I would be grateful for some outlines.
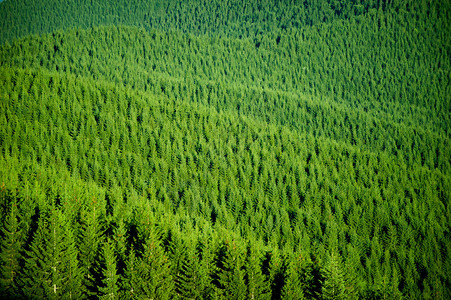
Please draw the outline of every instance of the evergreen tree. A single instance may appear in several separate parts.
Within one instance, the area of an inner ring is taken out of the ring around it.
[[[121,270],[123,267],[125,263],[126,257],[125,259],[127,240],[126,242],[127,236],[127,231],[126,226],[124,223],[123,218],[118,219],[118,223],[113,230],[113,237],[114,241],[113,248],[115,251],[117,255],[118,268]]]
[[[196,250],[196,246],[197,245],[193,244],[188,246],[186,258],[182,263],[182,268],[180,272],[177,277],[177,290],[180,296],[187,299],[204,299],[208,297],[207,290],[209,278],[208,270],[206,268],[202,263]]]
[[[9,213],[5,221],[3,230],[2,231],[4,237],[1,242],[0,263],[0,289],[3,294],[1,297],[10,298],[18,297],[18,277],[20,268],[20,264],[22,244],[23,243],[18,213],[18,208],[16,203],[12,203]]]
[[[24,270],[22,280],[24,296],[28,298],[41,298],[56,299],[69,298],[76,299],[81,297],[81,273],[78,264],[77,256],[78,252],[75,246],[75,242],[72,231],[60,210],[52,207],[49,217],[41,216],[38,225],[38,229],[34,237],[26,257]]]
[[[218,260],[219,266],[217,274],[219,293],[222,298],[231,299],[247,299],[247,290],[245,280],[244,259],[242,254],[233,240],[230,244],[226,242],[222,247]]]
[[[340,255],[334,252],[333,252],[329,255],[323,270],[324,282],[322,288],[322,297],[325,299],[348,299],[348,295],[346,289],[346,282]]]
[[[97,286],[100,284],[97,281],[95,269],[95,263],[99,255],[99,243],[101,242],[103,233],[102,226],[102,220],[100,217],[100,211],[97,202],[93,202],[90,210],[81,210],[81,218],[78,242],[80,265],[80,269],[82,273],[83,293],[87,296],[97,294]]]
[[[246,276],[245,274],[246,284],[248,291],[248,299],[271,299],[269,284],[262,272],[261,259],[259,253],[255,247],[252,242],[248,242],[245,264]]]
[[[187,246],[186,258],[182,263],[182,268],[176,280],[177,290],[181,297],[189,299],[210,299],[212,296],[212,286],[210,274],[212,259],[212,254],[208,248],[200,247],[200,245],[193,242]]]
[[[103,277],[102,282],[102,286],[98,288],[100,293],[99,295],[101,299],[120,299],[119,290],[119,282],[118,284],[119,276],[117,273],[116,261],[116,257],[112,243],[109,241],[104,244],[103,249],[103,255],[104,265],[102,269],[102,273]]]
[[[173,281],[170,272],[170,263],[166,255],[154,230],[149,227],[148,231],[143,233],[142,236],[147,236],[144,240],[143,250],[141,256],[136,263],[136,285],[133,289],[138,298],[143,298],[166,299],[170,298],[173,293]]]
[[[136,257],[134,248],[131,248],[127,257],[126,264],[124,272],[124,278],[122,284],[122,289],[124,293],[125,298],[130,299],[140,299],[139,294],[137,292],[137,288],[140,284],[140,280],[139,273],[137,267],[138,262],[138,258]]]
[[[301,264],[298,258],[287,258],[286,266],[284,274],[285,277],[284,281],[284,285],[282,291],[282,299],[305,299],[304,292],[305,284],[302,279],[303,274],[306,270],[301,269]]]
[[[269,259],[268,264],[268,270],[269,280],[271,284],[271,294],[273,299],[280,299],[283,286],[283,279],[282,260],[278,248],[276,248],[272,252],[267,253],[267,259]]]

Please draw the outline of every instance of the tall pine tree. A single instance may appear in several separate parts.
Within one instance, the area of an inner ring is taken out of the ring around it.
[[[2,231],[4,237],[1,242],[0,263],[0,289],[4,295],[0,297],[11,298],[18,296],[18,274],[20,267],[20,263],[22,242],[20,223],[19,224],[18,208],[16,203],[12,203],[9,214],[6,219],[4,227]]]
[[[218,263],[217,280],[219,289],[218,292],[221,297],[227,299],[247,299],[247,290],[245,280],[244,259],[242,254],[233,240],[231,243],[225,242],[220,251],[218,259]]]
[[[332,299],[336,300],[341,299],[348,299],[349,296],[346,290],[346,282],[345,275],[343,269],[341,258],[338,253],[332,252],[329,256],[323,269],[324,282],[322,288],[322,295],[323,299]]]
[[[103,245],[103,254],[104,264],[102,270],[103,279],[102,280],[102,285],[99,289],[101,299],[119,299],[119,283],[118,285],[119,275],[117,274],[116,257],[112,243],[109,241]]]
[[[248,291],[247,299],[270,299],[271,297],[269,285],[265,277],[262,273],[261,260],[258,252],[254,245],[250,241],[248,244],[245,263],[245,278]]]
[[[136,281],[130,283],[136,285],[130,287],[135,295],[139,298],[164,299],[169,299],[173,293],[174,286],[170,270],[170,263],[167,256],[164,252],[154,228],[150,228],[153,226],[146,226],[146,230],[140,234],[142,235],[144,244],[140,259],[136,259],[136,263],[133,263],[134,269],[136,266]],[[131,267],[131,263],[127,268]]]
[[[81,273],[79,268],[77,256],[78,252],[75,246],[75,241],[72,230],[61,211],[53,206],[49,212],[49,217],[41,216],[38,223],[38,229],[34,237],[27,255],[22,280],[24,296],[28,298],[37,298],[60,299],[65,298],[76,299],[81,297]]]

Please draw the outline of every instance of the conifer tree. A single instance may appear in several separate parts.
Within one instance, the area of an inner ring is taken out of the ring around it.
[[[104,244],[103,249],[103,253],[104,265],[102,269],[102,273],[103,277],[102,281],[102,285],[99,289],[101,299],[120,299],[119,290],[119,282],[118,284],[119,276],[117,273],[116,261],[116,257],[112,243],[109,241]]]
[[[282,299],[305,299],[304,292],[304,285],[301,278],[302,274],[305,270],[302,270],[300,263],[297,258],[286,258],[287,261],[286,264],[287,265],[284,274],[285,278],[284,281],[284,285],[282,291]]]
[[[20,224],[18,218],[18,208],[16,203],[12,203],[11,206],[10,211],[5,221],[4,227],[2,231],[4,237],[1,242],[0,257],[0,289],[5,297],[9,297],[13,298],[18,296],[18,278],[20,267],[22,241]]]
[[[341,258],[338,253],[332,252],[329,256],[327,261],[323,269],[323,275],[325,279],[322,288],[322,297],[325,299],[347,299],[348,297],[346,290],[345,274],[344,274],[342,265]]]
[[[137,261],[136,266],[136,279],[137,277],[136,285],[133,289],[138,297],[140,298],[169,299],[173,292],[173,281],[170,272],[170,263],[167,257],[153,228],[149,228],[148,231],[141,234],[145,236],[143,250],[141,256]]]
[[[269,285],[265,277],[262,273],[261,265],[261,261],[257,250],[254,245],[250,242],[248,242],[245,264],[246,275],[245,275],[247,290],[248,288],[248,299],[270,299],[271,297]]]
[[[48,219],[44,216],[41,216],[38,223],[38,229],[34,237],[27,255],[22,281],[24,288],[24,296],[30,298],[43,298],[54,299],[69,298],[76,299],[81,297],[81,273],[78,264],[77,254],[79,253],[75,247],[75,241],[71,229],[66,221],[64,216],[59,209],[53,207],[50,211]]]
[[[283,279],[282,260],[278,248],[274,248],[273,251],[268,253],[267,256],[269,260],[268,265],[269,280],[271,284],[271,294],[273,298],[279,299],[281,297],[281,293],[283,284]]]
[[[244,259],[242,254],[233,240],[230,245],[226,242],[222,247],[218,263],[219,263],[219,267],[217,275],[218,279],[219,294],[222,298],[231,299],[247,299],[247,290],[245,280]]]
[[[115,249],[117,256],[118,268],[121,269],[125,263],[126,247],[127,243],[126,238],[127,240],[127,231],[123,218],[118,219],[118,223],[115,227],[113,231],[114,231],[114,235],[113,236],[114,240],[113,249]]]
[[[182,263],[182,267],[180,272],[177,277],[177,289],[180,295],[185,298],[190,299],[203,299],[207,297],[206,291],[207,291],[209,275],[205,267],[202,263],[196,250],[196,245],[189,245],[187,249],[187,253],[186,258]]]
[[[95,263],[99,253],[99,244],[102,239],[103,230],[102,229],[102,222],[100,216],[100,211],[97,203],[93,202],[91,210],[81,210],[81,219],[80,232],[78,242],[80,265],[80,269],[82,274],[83,292],[86,296],[96,293],[98,282],[96,282],[95,273]]]
[[[130,250],[125,263],[124,278],[122,284],[122,288],[125,298],[130,299],[140,299],[139,295],[136,289],[140,282],[139,274],[137,269],[138,265],[138,259],[136,256],[133,246]]]

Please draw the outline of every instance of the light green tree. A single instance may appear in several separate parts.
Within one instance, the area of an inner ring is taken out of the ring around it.
[[[49,216],[40,216],[38,224],[38,228],[26,257],[24,270],[22,280],[24,296],[28,298],[41,298],[56,299],[69,298],[76,299],[81,297],[81,274],[78,261],[78,252],[75,246],[75,240],[71,228],[65,218],[63,213],[58,209],[53,207],[49,212]]]
[[[9,213],[5,221],[3,230],[2,231],[4,237],[1,242],[0,262],[0,289],[6,297],[13,297],[17,296],[18,290],[18,279],[20,267],[21,249],[23,243],[21,229],[19,221],[18,208],[16,203],[12,203]]]

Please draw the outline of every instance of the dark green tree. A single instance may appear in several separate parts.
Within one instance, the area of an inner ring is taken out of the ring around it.
[[[210,284],[210,275],[206,266],[201,260],[195,243],[193,243],[187,247],[186,258],[182,263],[182,267],[180,272],[177,276],[176,283],[178,293],[184,298],[189,299],[205,299],[211,296],[208,289]]]
[[[129,252],[125,263],[125,267],[123,280],[122,285],[122,289],[124,297],[128,299],[140,299],[139,292],[137,288],[140,284],[139,270],[137,265],[139,262],[138,258],[136,257],[134,247]]]
[[[302,299],[306,298],[304,292],[305,287],[305,282],[303,282],[303,276],[305,276],[304,272],[308,270],[302,270],[301,258],[297,257],[291,258],[286,258],[286,265],[284,275],[284,285],[282,291],[282,299]]]
[[[85,296],[96,294],[99,282],[97,282],[95,267],[96,267],[96,262],[99,258],[99,245],[103,238],[103,224],[101,216],[101,211],[97,202],[98,201],[93,201],[91,207],[85,210],[82,210],[80,214],[81,216],[79,232],[78,243],[80,265],[80,269],[82,273],[83,291]]]

